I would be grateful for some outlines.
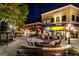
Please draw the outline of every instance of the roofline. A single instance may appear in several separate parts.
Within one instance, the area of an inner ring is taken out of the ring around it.
[[[57,11],[68,7],[72,7],[78,10],[79,10],[79,8],[71,4],[69,5],[67,5],[63,7],[58,8],[54,10],[49,11],[42,14],[40,15],[44,15],[52,12],[56,12]]]
[[[43,24],[41,22],[38,22],[34,23],[26,24],[26,26],[30,25],[41,24]]]

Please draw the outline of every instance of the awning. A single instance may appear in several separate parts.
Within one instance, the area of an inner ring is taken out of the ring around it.
[[[65,30],[65,26],[54,26],[50,28],[52,29],[50,30]]]

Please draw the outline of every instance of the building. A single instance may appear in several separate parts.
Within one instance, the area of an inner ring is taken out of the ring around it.
[[[49,26],[52,31],[54,31],[54,34],[58,35],[59,34],[63,36],[69,36],[71,34],[70,38],[71,37],[78,37],[79,33],[79,8],[73,5],[68,5],[54,10],[52,10],[48,12],[41,14],[42,18],[42,23],[47,26]]]
[[[43,30],[43,26],[41,22],[35,22],[37,23],[26,24],[25,26],[27,30],[28,28],[31,32],[32,33],[36,33],[36,35],[41,35],[43,31],[41,30]]]

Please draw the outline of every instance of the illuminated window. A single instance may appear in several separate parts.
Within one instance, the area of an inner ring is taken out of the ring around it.
[[[72,21],[75,21],[75,15],[72,15]]]
[[[66,21],[66,15],[63,15],[62,17],[62,21]]]
[[[46,20],[44,20],[43,23],[46,24]]]
[[[56,17],[56,22],[59,22],[60,20],[60,18],[58,17]]]

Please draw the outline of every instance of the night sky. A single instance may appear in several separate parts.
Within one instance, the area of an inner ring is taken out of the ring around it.
[[[29,13],[28,18],[26,22],[27,23],[42,22],[41,21],[41,14],[55,9],[58,8],[62,7],[66,5],[68,5],[68,3],[30,3],[29,5],[28,3]],[[77,2],[76,4],[72,4],[74,5],[78,7],[79,7],[79,4]],[[69,2],[69,4],[70,4],[70,3]]]

